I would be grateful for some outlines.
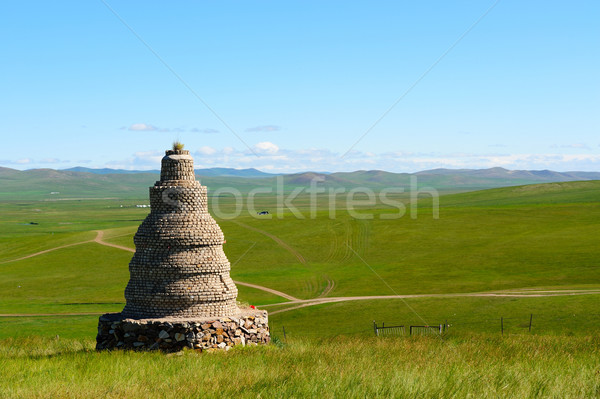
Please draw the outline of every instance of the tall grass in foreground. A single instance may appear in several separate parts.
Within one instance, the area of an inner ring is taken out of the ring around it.
[[[34,338],[0,340],[0,397],[60,398],[117,397],[137,398],[158,397],[282,397],[395,397],[426,398],[467,397],[487,398],[541,397],[576,398],[600,396],[600,337],[510,336],[471,335],[449,338],[443,341],[435,337],[354,339],[346,337],[317,341],[294,340],[284,345],[271,345],[266,347],[236,348],[228,352],[208,353],[184,352],[177,354],[118,352],[95,353],[92,341],[60,340]]]

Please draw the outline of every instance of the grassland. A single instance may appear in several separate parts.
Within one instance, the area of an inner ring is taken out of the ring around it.
[[[123,291],[128,279],[127,265],[132,253],[93,241],[100,229],[107,243],[133,248],[133,234],[149,209],[134,207],[147,202],[145,198],[124,200],[0,201],[0,314],[13,316],[0,318],[1,391],[6,397],[35,396],[39,397],[82,396],[85,391],[110,397],[135,396],[164,395],[168,385],[181,387],[173,396],[193,397],[203,393],[213,397],[219,392],[241,396],[312,396],[413,396],[432,397],[465,396],[468,391],[478,397],[544,396],[575,397],[599,395],[598,330],[600,326],[599,294],[540,296],[530,290],[567,292],[600,290],[600,203],[600,182],[576,182],[513,187],[441,196],[439,220],[432,217],[431,200],[420,198],[417,217],[381,218],[399,210],[380,204],[356,209],[370,219],[351,218],[340,199],[335,219],[330,217],[329,198],[319,198],[314,218],[310,218],[310,197],[301,195],[294,202],[304,219],[297,218],[288,210],[279,210],[274,196],[259,196],[257,208],[269,210],[273,217],[256,218],[245,211],[234,219],[218,219],[227,239],[225,250],[231,262],[233,279],[277,289],[300,299],[387,295],[424,295],[418,298],[353,300],[304,307],[268,292],[239,285],[239,300],[268,308],[273,336],[282,342],[284,325],[289,345],[240,350],[203,357],[190,353],[166,359],[161,370],[161,354],[98,354],[91,352],[98,313],[119,311],[124,304]],[[445,341],[426,339],[377,340],[372,337],[372,320],[389,324],[451,324]],[[217,375],[243,374],[242,383],[233,386]],[[229,198],[218,198],[223,210],[235,209]],[[522,296],[471,296],[491,292],[498,294],[517,293]],[[504,318],[504,337],[500,337],[500,317]],[[409,207],[407,195],[395,198]],[[528,330],[530,314],[534,314],[531,334]],[[37,395],[40,384],[49,388]],[[458,294],[453,297],[436,297],[441,294]],[[158,381],[162,372],[168,381]],[[360,363],[360,372],[351,367]]]
[[[291,340],[286,344],[267,347],[236,348],[226,353],[198,353],[186,351],[174,357],[156,353],[95,353],[92,340],[60,340],[37,338],[3,340],[0,345],[1,370],[0,391],[5,397],[70,398],[104,397],[109,398],[124,398],[170,397],[177,398],[219,397],[253,398],[257,397],[292,398],[314,397],[333,398],[390,397],[425,398],[468,397],[487,398],[544,397],[567,398],[597,397],[600,393],[600,342],[597,336],[565,339],[551,336],[515,336],[508,337],[480,335],[457,337],[443,341],[435,338],[391,339],[366,338],[359,340],[347,337],[313,341]]]

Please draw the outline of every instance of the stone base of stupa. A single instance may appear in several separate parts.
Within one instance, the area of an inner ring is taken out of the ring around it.
[[[169,318],[151,319],[137,319],[127,318],[118,313],[110,313],[102,315],[99,320],[96,350],[104,350],[122,349],[127,350],[161,350],[167,352],[179,351],[185,348],[200,350],[227,350],[236,345],[251,345],[268,344],[270,340],[267,311],[255,309],[240,309],[239,314],[227,317],[200,318],[194,319]]]

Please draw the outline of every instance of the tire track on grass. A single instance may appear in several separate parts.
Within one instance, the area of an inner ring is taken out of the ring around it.
[[[306,259],[296,250],[290,246],[285,242],[278,237],[265,231],[252,226],[247,225],[238,221],[232,220],[232,222],[238,225],[247,229],[255,231],[268,237],[275,241],[276,243],[296,257],[301,264],[306,265],[307,263]]]
[[[334,289],[335,285],[335,281],[331,279],[327,278],[326,281],[327,281],[327,285],[326,286],[319,296],[319,298],[325,297]]]

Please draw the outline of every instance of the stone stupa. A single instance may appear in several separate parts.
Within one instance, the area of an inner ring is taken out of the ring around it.
[[[197,349],[221,348],[227,349],[236,344],[255,344],[268,343],[270,339],[267,311],[250,308],[241,310],[236,303],[237,289],[229,274],[230,264],[223,250],[224,236],[219,226],[208,212],[207,188],[195,179],[192,156],[178,144],[172,150],[168,150],[162,160],[160,180],[150,189],[151,212],[141,224],[134,238],[136,251],[129,265],[130,279],[125,291],[126,305],[121,313],[106,314],[100,317],[97,340],[97,349],[146,349],[179,350],[185,347]]]

